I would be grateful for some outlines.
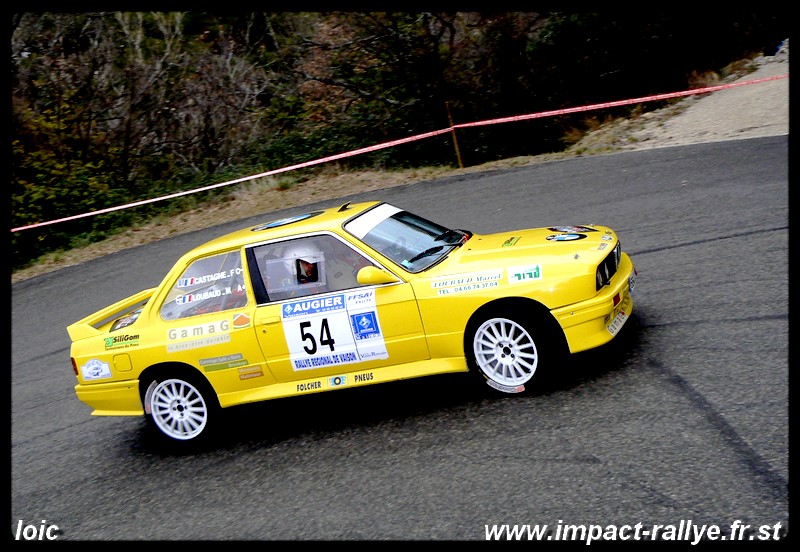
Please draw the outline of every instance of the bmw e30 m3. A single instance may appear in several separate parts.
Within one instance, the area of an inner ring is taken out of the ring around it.
[[[632,313],[635,269],[613,229],[597,225],[544,227],[483,235],[443,226],[385,202],[372,201],[313,211],[246,228],[213,240],[184,254],[156,288],[146,289],[69,325],[76,396],[98,416],[146,416],[166,443],[183,444],[204,440],[221,421],[221,409],[260,401],[446,373],[471,372],[499,393],[522,393],[561,355],[592,349],[613,340]]]

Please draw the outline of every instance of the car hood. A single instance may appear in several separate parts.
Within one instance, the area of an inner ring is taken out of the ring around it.
[[[548,258],[568,257],[574,259],[576,254],[594,264],[611,252],[618,241],[615,232],[606,226],[592,225],[567,225],[521,230],[491,234],[475,235],[465,243],[460,252],[460,261],[467,263],[493,259],[513,259]]]
[[[416,276],[417,297],[432,297],[440,295],[440,287],[465,286],[475,290],[484,289],[490,294],[494,290],[503,290],[507,284],[517,285],[514,293],[524,293],[525,285],[547,290],[546,296],[540,296],[540,300],[550,309],[574,303],[594,296],[597,292],[597,270],[608,257],[614,255],[618,240],[613,230],[604,226],[558,226],[520,230],[493,234],[476,234],[430,269]]]

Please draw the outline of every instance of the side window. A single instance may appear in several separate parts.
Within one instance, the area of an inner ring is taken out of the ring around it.
[[[191,263],[175,283],[161,307],[160,314],[164,320],[170,320],[237,308],[246,305],[248,300],[240,254],[239,250],[213,255],[199,259]]]
[[[320,235],[267,244],[254,248],[254,255],[270,300],[275,301],[359,287],[356,276],[359,269],[374,264],[349,245],[330,235]]]

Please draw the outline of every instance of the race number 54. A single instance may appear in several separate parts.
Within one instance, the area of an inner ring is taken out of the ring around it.
[[[299,324],[300,329],[301,339],[303,343],[303,349],[310,355],[314,355],[318,349],[318,342],[320,346],[328,346],[330,351],[334,351],[334,345],[335,341],[331,336],[328,319],[322,317],[317,339],[312,332],[312,321],[304,321]]]

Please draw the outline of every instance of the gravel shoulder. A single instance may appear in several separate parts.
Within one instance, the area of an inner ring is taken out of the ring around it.
[[[752,72],[741,76],[733,76],[717,84],[740,83],[783,76],[788,77],[729,88],[708,94],[689,96],[666,108],[645,114],[638,118],[619,121],[611,125],[617,127],[601,129],[598,134],[605,135],[604,142],[624,151],[683,145],[706,142],[784,135],[789,134],[789,65],[787,44],[784,51],[774,56],[758,58],[751,63],[757,68]],[[587,142],[593,139],[591,135],[584,138]],[[614,138],[610,137],[614,133],[619,135]]]
[[[448,176],[521,166],[578,156],[598,155],[633,150],[789,134],[789,60],[787,39],[775,55],[759,57],[749,61],[741,72],[715,84],[742,82],[783,75],[787,77],[684,98],[662,109],[629,119],[613,121],[587,134],[565,152],[529,157],[520,157],[463,169],[444,167],[387,172],[339,172],[334,164],[325,168],[318,178],[287,187],[279,179],[267,178],[239,184],[230,201],[155,221],[85,247],[49,256],[34,266],[12,273],[12,284],[65,267],[81,263],[113,252],[208,227],[210,221],[221,224],[277,210],[350,195]]]

